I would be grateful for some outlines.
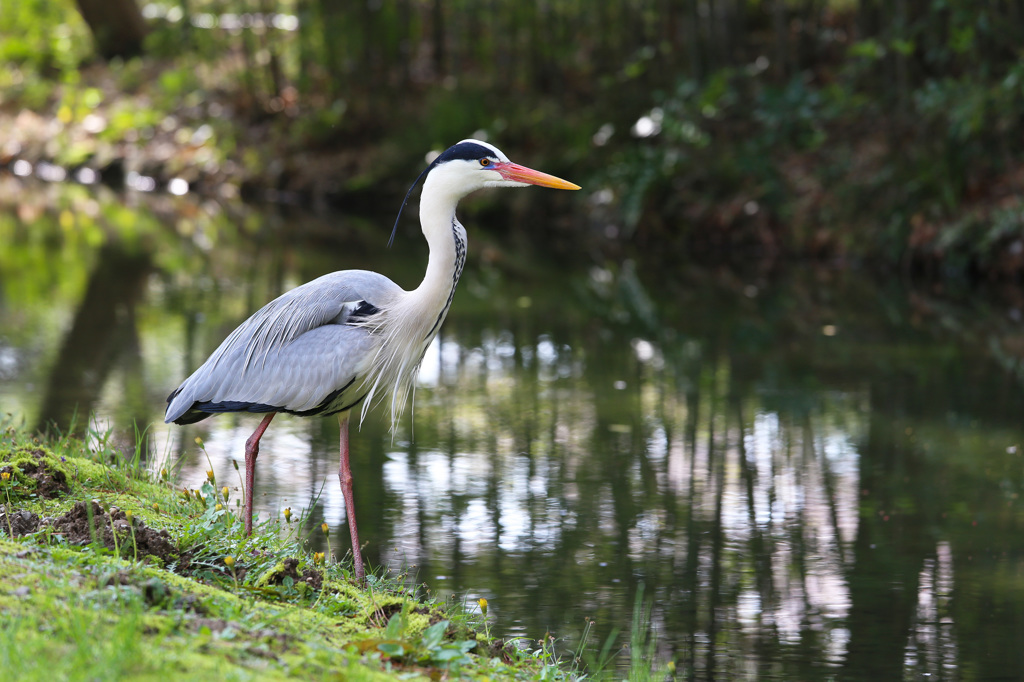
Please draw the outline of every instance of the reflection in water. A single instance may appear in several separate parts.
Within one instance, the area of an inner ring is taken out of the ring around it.
[[[101,248],[70,328],[64,338],[56,361],[52,368],[36,426],[36,431],[44,431],[53,426],[65,431],[73,424],[79,435],[84,434],[88,416],[94,412],[97,399],[113,368],[119,362],[134,366],[131,376],[140,378],[138,328],[134,308],[145,295],[146,280],[152,269],[151,255],[131,252],[115,241]],[[141,392],[125,385],[122,389],[135,395],[125,402],[138,404]]]
[[[1016,357],[1021,326],[977,297],[965,305],[871,282],[857,273],[795,272],[771,277],[723,271],[555,268],[506,283],[506,274],[471,260],[448,322],[425,358],[413,415],[393,441],[376,411],[366,417],[352,453],[368,561],[410,573],[437,594],[489,599],[493,633],[534,638],[553,632],[571,650],[592,618],[592,653],[611,636],[626,642],[634,600],[642,585],[658,640],[657,656],[685,679],[892,679],[1013,678],[1024,665],[1019,644],[1024,617],[1024,515],[1021,511],[1021,395]],[[48,374],[56,387],[66,375],[103,424],[130,433],[134,415],[159,415],[166,393],[251,310],[280,291],[338,266],[337,248],[315,236],[285,244],[233,238],[228,225],[218,227],[218,248],[196,253],[194,237],[160,248],[158,277],[144,259],[94,268],[81,289],[92,293],[101,271],[126,277],[104,297],[122,312],[97,336],[77,332],[78,318],[100,319],[91,293],[49,297],[47,280],[34,296],[3,283],[3,338],[5,383],[0,398],[6,410],[47,418],[37,395],[17,387]],[[336,481],[336,422],[285,418],[263,441],[257,505],[266,519],[288,506],[307,509],[309,526],[331,523],[333,548],[346,547],[345,509]],[[219,481],[230,483],[256,416],[226,415],[186,428],[153,425],[149,442],[155,462],[180,461],[183,484],[203,481],[208,461],[192,440],[201,435]],[[19,335],[9,321],[67,319],[57,334]],[[77,355],[103,371],[91,382],[65,367],[65,354]],[[359,264],[394,273],[391,252],[385,265],[363,258]]]
[[[389,513],[394,530],[386,545],[397,547],[401,558],[420,567],[421,580],[458,592],[474,589],[499,607],[515,603],[513,621],[499,624],[511,633],[562,632],[583,626],[582,614],[595,617],[603,637],[623,622],[611,614],[627,611],[640,580],[653,589],[657,627],[683,637],[665,644],[679,664],[699,676],[738,675],[750,660],[721,661],[723,652],[754,652],[766,632],[777,646],[798,646],[807,628],[832,631],[840,627],[850,608],[845,553],[857,531],[857,424],[842,423],[849,406],[831,399],[818,414],[794,420],[730,394],[726,363],[700,369],[686,390],[679,391],[643,343],[624,344],[632,356],[624,362],[617,344],[597,343],[581,352],[564,343],[555,354],[549,338],[522,344],[508,331],[469,350],[450,340],[435,349],[442,378],[430,392],[421,391],[416,426],[434,425],[449,449],[391,453],[384,470],[385,486],[397,502]],[[825,662],[841,663],[846,649],[841,635],[824,643],[819,653]]]

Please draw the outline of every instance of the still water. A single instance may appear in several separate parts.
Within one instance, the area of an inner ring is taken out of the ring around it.
[[[447,323],[424,359],[414,408],[392,438],[381,411],[371,411],[352,437],[357,509],[367,559],[458,600],[489,599],[492,633],[536,640],[550,632],[564,651],[576,650],[586,629],[590,659],[611,639],[613,653],[627,642],[637,594],[649,606],[659,666],[671,661],[682,679],[1017,679],[1024,668],[1024,397],[1024,291],[947,292],[870,278],[865,272],[795,264],[759,269],[701,267],[661,254],[598,263],[586,258],[556,261],[539,249],[513,248],[509,230],[475,230],[469,206],[471,256]],[[408,289],[421,277],[426,250],[414,228],[386,251],[388,218],[302,216],[165,197],[123,200],[68,187],[29,193],[7,186],[0,216],[0,412],[29,427],[76,422],[133,443],[135,428],[147,429],[152,465],[180,467],[180,484],[197,487],[211,461],[220,482],[237,480],[233,465],[259,418],[227,414],[186,428],[162,425],[165,396],[250,312],[286,289],[331,270],[358,267],[383,271]],[[310,524],[330,523],[333,547],[348,550],[344,507],[337,481],[337,423],[332,419],[282,418],[275,420],[261,447],[257,503],[262,519],[280,515],[283,508],[306,509]],[[624,650],[611,665],[629,662]]]

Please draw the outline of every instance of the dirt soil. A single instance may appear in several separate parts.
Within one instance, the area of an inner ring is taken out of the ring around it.
[[[6,511],[0,512],[0,528],[8,532],[15,538],[36,532],[39,528],[41,524],[40,517],[36,514],[26,510],[16,510],[9,513]]]
[[[133,518],[130,522],[125,512],[116,507],[111,507],[108,513],[95,501],[90,502],[77,502],[66,514],[52,521],[53,531],[64,536],[69,543],[79,545],[97,541],[110,549],[120,548],[121,552],[128,555],[136,554],[140,557],[154,556],[165,564],[178,560],[178,553],[167,531],[150,529],[140,518]],[[114,536],[115,529],[117,533],[116,546]]]

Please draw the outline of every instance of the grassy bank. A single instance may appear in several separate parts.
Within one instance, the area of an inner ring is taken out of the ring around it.
[[[485,608],[471,615],[458,604],[442,604],[423,599],[399,579],[370,576],[365,587],[354,582],[349,562],[305,550],[297,517],[265,522],[247,539],[235,512],[238,492],[211,478],[196,492],[177,489],[133,460],[100,444],[65,438],[43,441],[9,428],[0,439],[0,668],[8,680],[147,679],[324,679],[560,679],[578,677],[579,671],[558,663],[548,647],[527,648],[488,637]]]

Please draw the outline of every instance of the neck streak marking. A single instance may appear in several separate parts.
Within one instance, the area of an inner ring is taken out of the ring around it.
[[[460,234],[454,217],[452,223],[452,235],[455,245],[455,260],[453,270],[451,291],[445,304],[442,310],[439,314],[434,324],[423,340],[428,341],[433,338],[446,315],[453,300],[454,294],[464,266],[466,257],[466,242]]]

